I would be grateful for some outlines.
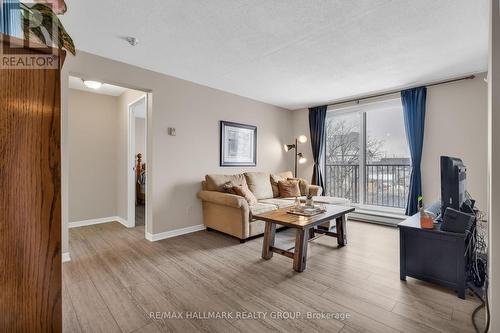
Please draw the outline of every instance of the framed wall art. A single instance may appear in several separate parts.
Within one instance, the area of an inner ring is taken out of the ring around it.
[[[220,166],[226,167],[237,166],[256,166],[257,159],[256,155],[257,151],[257,126],[249,125],[225,121],[220,121]]]

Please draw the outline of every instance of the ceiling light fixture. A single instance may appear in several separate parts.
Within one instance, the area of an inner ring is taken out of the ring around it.
[[[102,87],[102,83],[97,81],[88,80],[84,80],[82,79],[83,82],[86,87],[88,88],[97,90],[101,88]]]

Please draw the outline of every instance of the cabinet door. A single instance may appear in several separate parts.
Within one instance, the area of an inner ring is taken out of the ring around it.
[[[60,173],[60,69],[0,69],[0,332],[61,332],[61,224]]]

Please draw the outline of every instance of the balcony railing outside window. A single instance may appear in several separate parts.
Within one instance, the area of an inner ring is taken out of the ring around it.
[[[344,164],[326,164],[326,189],[326,195],[336,197],[345,198],[354,203],[359,203],[359,165],[355,164],[348,165]]]
[[[405,208],[409,187],[409,181],[411,170],[411,166],[406,164],[366,164],[364,175],[365,173],[364,190],[364,204],[398,208]],[[326,194],[330,196],[347,198],[354,203],[360,203],[360,176],[358,164],[326,164]]]

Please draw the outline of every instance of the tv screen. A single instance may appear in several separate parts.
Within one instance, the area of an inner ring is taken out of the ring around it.
[[[440,162],[441,166],[441,216],[443,216],[446,209],[448,206],[459,211],[466,199],[466,168],[461,159],[447,156],[441,156]]]

